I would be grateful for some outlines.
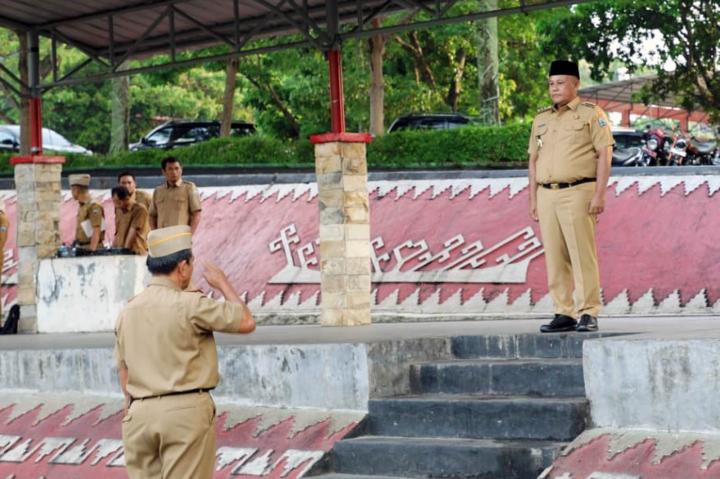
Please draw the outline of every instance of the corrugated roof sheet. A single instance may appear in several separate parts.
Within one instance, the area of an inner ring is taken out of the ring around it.
[[[42,35],[49,36],[54,33],[100,56],[108,56],[111,39],[109,20],[111,14],[115,55],[122,55],[132,48],[132,57],[170,51],[171,15],[175,25],[175,43],[178,50],[222,43],[221,36],[233,43],[235,37],[234,0],[161,0],[134,2],[119,0],[0,0],[0,26],[20,30],[38,29]],[[251,34],[253,38],[300,32],[312,23],[324,27],[327,2],[315,0],[239,0],[238,5],[238,39]],[[338,0],[338,8],[341,21],[355,20],[361,16],[367,17],[372,11],[384,5],[390,11],[402,9],[409,2],[377,0],[364,1],[352,0]],[[133,48],[133,44],[145,35],[145,42]]]

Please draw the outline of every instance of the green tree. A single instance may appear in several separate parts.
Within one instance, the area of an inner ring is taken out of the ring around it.
[[[662,2],[650,0],[604,0],[580,5],[546,21],[541,26],[546,48],[560,56],[586,59],[592,67],[592,78],[602,80],[616,60],[622,61],[632,72],[640,68],[652,67],[658,78],[639,96],[647,103],[658,98],[676,98],[687,110],[702,109],[708,112],[714,122],[720,122],[720,29],[717,24],[720,17],[720,2],[716,0],[669,0]]]

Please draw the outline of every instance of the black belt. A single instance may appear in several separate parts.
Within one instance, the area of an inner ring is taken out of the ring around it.
[[[540,185],[545,188],[554,190],[559,189],[563,189],[575,186],[586,183],[595,182],[597,178],[584,178],[574,182],[566,183],[541,183]]]
[[[143,400],[150,399],[159,398],[178,395],[183,395],[197,393],[201,393],[208,392],[212,390],[212,388],[199,388],[197,389],[165,393],[165,394],[154,395],[138,398],[133,398],[133,400]]]

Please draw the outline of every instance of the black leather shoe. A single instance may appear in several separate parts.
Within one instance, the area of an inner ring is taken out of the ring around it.
[[[576,331],[581,332],[591,332],[598,331],[598,322],[596,318],[588,314],[583,314],[578,325],[577,326]]]
[[[577,322],[571,317],[559,314],[556,314],[551,322],[540,327],[540,332],[545,333],[576,331]]]

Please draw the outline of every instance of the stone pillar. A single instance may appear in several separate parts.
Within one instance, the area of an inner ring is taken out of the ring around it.
[[[11,163],[15,168],[14,178],[17,192],[16,220],[17,224],[17,246],[19,253],[17,301],[21,308],[18,332],[37,333],[36,285],[40,259],[54,257],[60,244],[59,222],[62,197],[61,188],[61,177],[62,165],[65,161],[65,157],[41,156],[20,156],[11,158]]]
[[[338,133],[312,136],[311,141],[315,144],[316,166],[320,212],[319,238],[320,243],[321,299],[321,324],[325,326],[351,326],[371,324],[371,291],[370,230],[369,202],[367,178],[366,144],[372,140],[369,134]]]

